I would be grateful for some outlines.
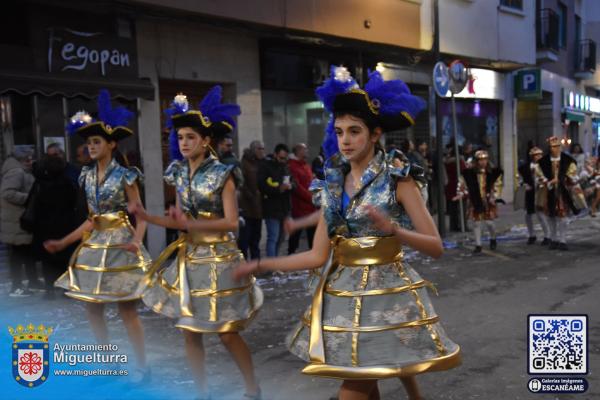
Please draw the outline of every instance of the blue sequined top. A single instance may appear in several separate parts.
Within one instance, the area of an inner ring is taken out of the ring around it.
[[[239,187],[242,181],[242,177],[240,169],[233,165],[225,165],[218,161],[216,157],[210,155],[196,170],[191,180],[189,177],[189,163],[185,160],[175,160],[168,166],[164,174],[164,179],[167,184],[175,186],[182,211],[190,214],[195,217],[200,213],[209,213],[221,217],[224,215],[222,198],[221,194],[226,181],[230,174],[233,176],[235,185]]]
[[[327,224],[329,238],[337,235],[345,237],[385,236],[385,234],[377,229],[368,217],[365,209],[367,205],[375,206],[389,215],[392,219],[408,229],[413,229],[409,218],[404,209],[396,200],[396,194],[397,182],[410,176],[421,185],[425,184],[423,169],[417,165],[411,165],[406,157],[399,151],[395,150],[387,155],[380,149],[370,162],[362,175],[360,187],[350,199],[348,205],[342,208],[345,175],[350,172],[350,165],[339,153],[330,158],[325,164],[324,170],[325,180],[314,179],[309,189],[313,194],[313,203],[324,210],[324,216]],[[399,159],[401,167],[394,166],[394,159]]]
[[[80,186],[84,188],[86,196],[89,212],[95,214],[101,214],[112,213],[120,211],[126,211],[127,207],[127,199],[125,189],[125,185],[133,185],[136,180],[143,180],[143,175],[136,167],[127,168],[122,166],[113,158],[107,167],[103,180],[98,183],[97,174],[97,165],[87,166],[83,167],[78,180]]]

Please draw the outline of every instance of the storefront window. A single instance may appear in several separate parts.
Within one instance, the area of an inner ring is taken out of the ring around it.
[[[298,143],[306,143],[310,152],[309,157],[316,157],[322,142],[327,121],[327,116],[320,102],[315,100],[314,91],[291,91],[263,90],[262,95],[263,125],[263,136],[267,152],[271,152],[278,143],[284,143],[291,147]]]
[[[499,165],[500,156],[499,151],[499,131],[500,103],[494,101],[472,100],[460,100],[456,99],[457,136],[459,145],[463,146],[466,142],[472,144],[475,150],[483,149],[488,151],[490,155],[490,159],[495,165]],[[453,131],[451,107],[451,102],[447,100],[442,100],[440,106],[440,112],[442,116],[442,124],[444,141],[444,145],[448,144],[453,137]]]
[[[3,142],[11,145],[30,145],[36,152],[36,158],[40,158],[45,152],[49,144],[58,143],[67,155],[68,161],[76,162],[76,148],[84,144],[83,139],[76,135],[72,137],[66,135],[65,128],[68,117],[81,110],[85,110],[95,117],[97,116],[97,104],[95,99],[89,99],[82,97],[67,99],[61,96],[52,96],[12,94],[4,99],[7,107],[11,109],[11,118],[2,126]],[[128,160],[131,165],[141,167],[141,161],[138,143],[137,121],[134,117],[129,123],[128,127],[134,130],[134,136],[119,142],[119,149]],[[124,102],[112,99],[113,106],[122,105],[133,111],[136,109],[134,101]],[[11,149],[7,148],[5,153],[10,153]]]

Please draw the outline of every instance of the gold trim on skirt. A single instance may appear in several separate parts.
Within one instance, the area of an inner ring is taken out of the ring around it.
[[[416,289],[433,286],[430,282],[423,280],[413,282],[406,276],[404,287],[400,287],[366,290],[369,268],[376,265],[396,264],[402,273],[403,252],[395,236],[387,237],[372,237],[350,238],[336,237],[332,239],[333,257],[323,270],[311,304],[310,316],[302,319],[303,324],[309,327],[309,352],[310,363],[301,371],[306,374],[341,379],[375,379],[410,376],[427,371],[434,371],[448,369],[459,365],[461,361],[460,348],[448,355],[440,345],[438,335],[430,334],[439,352],[438,357],[400,367],[396,366],[384,366],[362,367],[358,366],[358,335],[362,332],[378,332],[406,328],[425,326],[431,331],[432,324],[439,322],[439,316],[428,316],[423,312],[418,320],[383,326],[360,326],[358,323],[362,306],[362,296],[369,296],[399,293],[409,291],[413,294],[418,305],[422,307],[422,303]],[[323,302],[325,293],[335,296],[354,297],[355,313],[352,326],[335,326],[323,324]],[[350,332],[352,336],[352,366],[339,366],[327,364],[323,334],[325,332]],[[364,267],[359,290],[351,291],[334,290],[327,286],[328,277],[341,265],[345,267]]]
[[[138,269],[144,271],[149,263],[145,261],[141,251],[137,254],[138,260],[138,264],[133,264],[114,266],[105,266],[106,258],[106,251],[110,249],[118,249],[124,244],[94,243],[87,242],[91,236],[91,232],[84,232],[81,243],[77,247],[70,258],[68,270],[58,278],[56,282],[61,281],[65,275],[68,277],[68,288],[65,294],[70,297],[79,300],[96,303],[102,303],[119,302],[136,300],[140,298],[140,294],[135,291],[131,293],[126,293],[106,292],[101,290],[100,286],[103,273],[117,273],[127,271],[132,271]],[[130,231],[133,236],[135,231],[129,220],[127,214],[123,211],[113,212],[115,213],[97,214],[90,215],[89,219],[92,223],[93,231],[100,232],[124,228]],[[91,293],[82,293],[74,270],[97,272],[99,274],[97,286]],[[83,248],[98,250],[104,250],[99,266],[86,265],[77,263],[78,256]]]

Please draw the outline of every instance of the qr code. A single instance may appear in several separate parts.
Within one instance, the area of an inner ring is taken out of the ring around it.
[[[587,315],[528,315],[528,355],[529,363],[528,370],[529,374],[587,374]]]

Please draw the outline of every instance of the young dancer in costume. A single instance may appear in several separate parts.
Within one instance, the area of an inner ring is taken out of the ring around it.
[[[156,312],[177,319],[176,326],[183,330],[187,354],[202,398],[211,398],[206,384],[203,333],[217,333],[241,370],[246,385],[246,398],[260,399],[260,391],[255,378],[250,351],[239,333],[251,321],[262,304],[262,294],[253,277],[236,283],[232,278],[231,271],[243,258],[232,232],[238,229],[238,209],[236,201],[236,185],[240,185],[241,173],[237,167],[221,164],[211,146],[221,137],[233,130],[235,116],[240,114],[239,106],[232,104],[221,104],[221,86],[215,86],[203,99],[198,110],[190,109],[185,95],[177,95],[168,111],[171,131],[171,154],[174,159],[164,174],[165,182],[176,187],[177,197],[176,207],[170,209],[168,217],[148,215],[140,204],[131,209],[139,219],[181,231],[179,239],[168,246],[155,262],[144,283],[148,286],[143,295],[143,301]],[[175,251],[177,257],[169,266],[155,273]]]
[[[491,168],[488,163],[489,159],[488,153],[482,149],[475,152],[475,162],[471,167],[464,170],[459,183],[458,195],[469,199],[469,215],[474,223],[474,233],[476,245],[473,253],[480,253],[482,250],[481,242],[482,232],[482,223],[485,223],[490,235],[490,249],[495,250],[497,246],[496,234],[494,221],[497,217],[497,211],[496,200],[500,199],[502,191],[502,170],[498,168]]]
[[[401,129],[412,124],[416,115],[424,106],[424,101],[411,95],[406,85],[400,81],[384,81],[378,72],[371,73],[369,81],[362,90],[344,67],[332,67],[332,76],[317,90],[317,94],[331,115],[324,146],[339,146],[340,152],[326,161],[324,172],[326,180],[315,180],[311,188],[315,204],[320,205],[322,214],[318,223],[312,250],[292,256],[258,260],[242,264],[235,272],[236,278],[267,270],[290,271],[323,267],[311,305],[288,339],[290,351],[309,363],[303,370],[305,374],[343,379],[339,399],[379,399],[377,379],[400,377],[411,399],[420,399],[414,374],[451,368],[460,363],[459,347],[447,337],[431,304],[426,289],[431,283],[421,278],[403,259],[402,247],[406,245],[433,257],[439,257],[443,251],[440,237],[423,201],[417,181],[423,179],[423,170],[409,163],[402,153],[395,151],[386,155],[378,142],[383,132]]]
[[[151,262],[150,258],[142,243],[147,223],[137,220],[136,228],[132,227],[126,212],[128,204],[136,204],[140,202],[138,183],[143,177],[138,168],[128,168],[118,162],[117,142],[132,135],[132,131],[126,127],[127,121],[134,115],[124,107],[111,108],[109,91],[102,90],[98,98],[98,119],[94,120],[85,112],[79,112],[71,118],[68,128],[69,134],[77,134],[86,139],[88,150],[94,165],[83,168],[78,181],[85,191],[90,216],[80,227],[60,240],[51,240],[43,243],[49,253],[57,252],[82,239],[74,253],[67,271],[56,281],[55,286],[66,289],[66,296],[86,302],[88,318],[98,343],[108,343],[108,331],[104,316],[105,303],[117,303],[130,340],[133,345],[142,379],[149,375],[145,365],[144,332],[136,310],[136,300],[140,298],[136,290]]]
[[[581,192],[579,202],[574,203],[571,191],[578,181],[577,164],[574,158],[561,151],[560,138],[553,136],[547,139],[549,147],[549,153],[542,157],[538,163],[536,170],[536,179],[538,184],[546,188],[546,195],[544,212],[549,220],[551,238],[550,249],[568,250],[566,242],[568,219],[569,215],[578,213],[585,205],[585,200]]]
[[[550,241],[550,236],[548,224],[541,208],[536,205],[536,197],[544,196],[543,189],[535,184],[535,171],[538,161],[543,157],[543,151],[538,147],[532,147],[529,152],[531,163],[521,165],[518,169],[522,183],[525,187],[525,206],[526,210],[525,219],[528,232],[528,237],[527,244],[531,245],[535,243],[537,238],[535,234],[533,222],[533,214],[537,215],[539,221],[543,231],[544,237],[541,243],[542,246],[549,245]]]

